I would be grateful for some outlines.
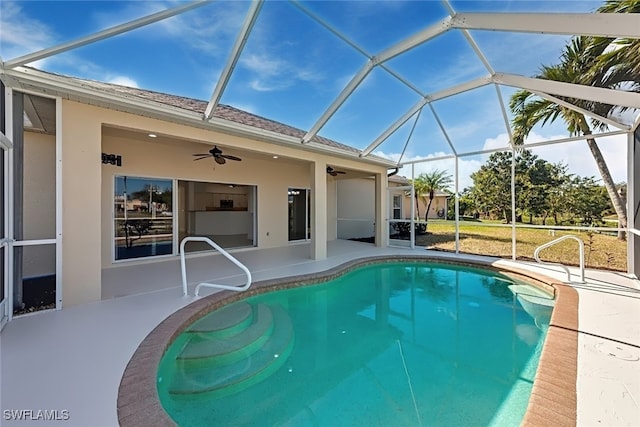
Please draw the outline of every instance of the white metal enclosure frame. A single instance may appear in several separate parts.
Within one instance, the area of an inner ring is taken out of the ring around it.
[[[293,1],[294,6],[363,56],[364,63],[300,139],[269,134],[255,130],[251,135],[312,149],[339,152],[339,148],[314,145],[313,139],[377,67],[420,96],[420,101],[411,106],[406,106],[395,121],[381,134],[357,154],[362,160],[387,165],[393,164],[376,157],[373,152],[410,119],[417,116],[427,107],[453,154],[407,162],[397,161],[394,166],[408,166],[421,162],[431,162],[451,158],[455,159],[455,171],[456,251],[459,251],[458,194],[460,180],[458,166],[459,158],[506,150],[514,152],[509,121],[500,87],[523,88],[538,96],[602,121],[619,130],[590,136],[595,138],[624,134],[628,135],[629,143],[628,185],[630,189],[628,200],[628,212],[637,211],[638,199],[637,156],[630,155],[638,149],[632,134],[640,123],[640,118],[631,126],[610,117],[603,117],[562,100],[558,97],[587,100],[640,109],[640,94],[617,89],[600,88],[528,77],[496,70],[468,30],[485,30],[526,33],[640,38],[640,17],[636,14],[558,13],[456,13],[448,0],[443,0],[449,16],[389,47],[373,54],[368,52],[345,34],[297,1]],[[204,114],[200,115],[176,108],[160,107],[151,103],[116,95],[99,95],[79,84],[64,83],[50,75],[42,75],[25,66],[37,61],[149,25],[196,9],[209,3],[205,1],[195,1],[159,12],[83,37],[0,62],[0,77],[8,89],[49,91],[59,96],[73,94],[75,99],[93,100],[99,98],[105,102],[147,112],[150,116],[166,118],[214,130],[251,132],[246,129],[234,129],[213,115],[262,9],[263,0],[253,0],[224,68],[214,88]],[[485,68],[488,75],[428,93],[421,91],[416,84],[389,67],[389,61],[444,34],[458,30],[464,37]],[[510,146],[502,149],[464,151],[456,147],[434,106],[435,101],[451,97],[493,84],[500,104],[505,128],[510,137]],[[0,237],[9,250],[5,251],[5,266],[11,264],[7,259],[13,241],[10,196],[11,187],[5,178],[5,235]],[[61,269],[61,243],[62,236],[60,212],[62,203],[61,184],[57,183],[56,238],[37,243],[56,244],[57,271]],[[6,150],[4,174],[11,181],[11,135],[1,134],[0,145]],[[525,148],[585,139],[584,136],[535,144],[525,144]],[[629,271],[639,275],[640,267],[629,254]],[[512,258],[515,259],[516,223],[512,220]],[[515,207],[514,165],[512,165],[511,206]],[[638,235],[637,224],[626,229],[634,236]],[[57,166],[58,182],[61,168],[58,152]],[[58,103],[57,120],[61,120],[60,101]],[[628,253],[632,253],[634,247],[630,238]],[[17,113],[6,110],[9,120]],[[57,150],[61,145],[61,136],[57,135]],[[10,280],[11,271],[4,270]]]

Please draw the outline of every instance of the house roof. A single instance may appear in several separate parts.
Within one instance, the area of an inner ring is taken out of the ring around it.
[[[129,99],[134,98],[168,106],[199,114],[204,115],[208,103],[207,101],[138,88],[69,76],[48,72],[30,67],[23,67],[31,71],[61,79],[83,88],[100,93],[123,96]],[[218,104],[213,113],[213,117],[258,129],[268,131],[302,140],[306,132],[300,129],[224,104]],[[311,141],[325,146],[339,149],[343,151],[350,152],[357,155],[360,151],[353,147],[321,136],[316,134]],[[34,111],[41,117],[47,117],[52,116],[53,110],[50,115],[46,108],[55,108],[54,104],[50,103],[42,106]],[[55,128],[48,127],[49,133],[55,133]]]

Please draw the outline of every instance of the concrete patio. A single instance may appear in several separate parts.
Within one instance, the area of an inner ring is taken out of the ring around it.
[[[6,411],[23,409],[68,411],[68,420],[49,422],[73,426],[117,426],[116,401],[120,379],[129,360],[144,337],[164,318],[192,301],[193,297],[182,297],[179,262],[173,258],[164,261],[113,268],[103,272],[103,301],[64,309],[19,317],[8,324],[0,334],[2,425],[42,425],[44,421],[10,421]],[[577,425],[640,426],[640,317],[640,282],[620,273],[587,270],[587,284],[573,284],[579,295],[579,337],[577,383]],[[456,256],[422,249],[378,248],[368,244],[345,241],[334,241],[329,244],[329,256],[324,261],[311,261],[308,256],[309,246],[305,244],[276,249],[239,251],[235,255],[252,270],[255,281],[327,270],[355,258],[391,254],[423,254],[438,257]],[[242,279],[235,267],[218,255],[189,259],[189,282],[211,277],[228,284],[239,284]],[[561,280],[567,275],[551,267],[493,259],[496,265],[519,266]],[[481,257],[459,256],[476,259]]]

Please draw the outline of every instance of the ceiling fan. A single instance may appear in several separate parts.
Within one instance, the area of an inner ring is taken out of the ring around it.
[[[223,152],[215,145],[208,153],[200,154],[193,154],[193,156],[198,156],[193,161],[201,160],[210,157],[212,157],[216,163],[221,164],[225,164],[226,160],[225,159],[237,161],[241,161],[241,158],[235,156],[222,154]]]
[[[332,176],[336,176],[339,174],[346,174],[346,172],[342,171],[338,171],[334,170],[331,166],[327,166],[326,171],[326,172]]]

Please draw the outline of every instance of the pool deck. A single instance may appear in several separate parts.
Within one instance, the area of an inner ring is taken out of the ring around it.
[[[104,270],[103,278],[103,301],[15,318],[0,334],[0,400],[3,413],[0,422],[2,426],[46,425],[50,423],[72,426],[118,426],[117,407],[118,388],[125,368],[140,343],[162,320],[196,299],[182,296],[179,265],[175,259],[159,263],[143,263]],[[587,283],[572,283],[579,300],[576,331],[572,331],[577,338],[576,389],[576,425],[639,426],[640,419],[640,282],[620,273],[587,270]],[[344,241],[330,242],[327,260],[313,261],[308,258],[309,246],[305,244],[276,249],[239,251],[235,255],[252,270],[254,281],[325,271],[357,258],[390,255],[427,255],[446,258],[453,255],[416,249],[377,248],[367,244]],[[216,277],[221,283],[238,284],[243,279],[233,265],[218,255],[189,259],[189,281]],[[492,262],[497,266],[525,269],[562,281],[567,276],[556,268],[476,256],[459,256],[458,258]],[[60,419],[68,412],[69,419],[65,421],[8,421],[5,410],[33,410],[34,418],[38,410],[57,410]]]

